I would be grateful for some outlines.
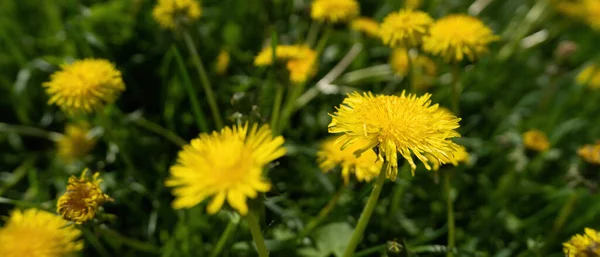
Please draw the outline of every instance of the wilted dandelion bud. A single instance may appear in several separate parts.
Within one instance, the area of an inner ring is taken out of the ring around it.
[[[109,201],[114,201],[99,188],[103,179],[99,179],[99,173],[94,173],[91,181],[87,176],[87,169],[83,171],[83,172],[80,178],[73,176],[69,178],[66,191],[58,200],[57,207],[57,211],[65,219],[74,222],[78,224],[82,224],[94,218],[100,206]]]
[[[90,129],[90,125],[87,123],[80,123],[78,124],[69,124],[65,127],[65,131],[63,136],[59,138],[56,144],[58,155],[62,160],[68,163],[81,158],[87,155],[94,147],[96,143],[96,139],[89,136]]]
[[[152,12],[153,18],[158,22],[161,27],[168,29],[175,29],[183,25],[189,24],[196,20],[201,16],[202,10],[200,6],[197,1],[193,0],[158,0],[157,4],[154,8]]]

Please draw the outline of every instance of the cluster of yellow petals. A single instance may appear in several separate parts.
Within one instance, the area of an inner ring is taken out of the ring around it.
[[[414,56],[411,55],[410,64],[408,58],[409,54],[405,48],[395,48],[393,51],[389,61],[392,69],[396,74],[403,76],[407,76],[409,71],[409,63],[413,70],[414,75],[411,79],[417,89],[425,89],[433,83],[437,74],[437,66],[431,58],[421,54]]]
[[[600,89],[600,68],[599,66],[595,64],[590,64],[592,65],[589,65],[585,68],[577,75],[576,80],[578,84],[587,86],[588,88],[593,89]]]
[[[450,15],[437,20],[430,28],[429,35],[424,38],[423,43],[423,49],[430,54],[440,56],[448,62],[459,62],[466,58],[472,61],[476,60],[482,55],[488,51],[488,45],[500,38],[492,33],[494,32],[477,18],[466,15]]]
[[[360,148],[358,147],[368,143],[363,139],[359,139],[353,144],[342,150],[340,142],[338,142],[337,138],[330,138],[323,142],[320,149],[317,153],[317,159],[319,163],[319,166],[323,172],[328,172],[338,166],[341,166],[341,174],[344,180],[344,183],[349,184],[350,174],[354,174],[359,182],[369,182],[378,175],[381,169],[382,162],[378,160],[376,153],[374,151],[370,150],[363,153],[358,157],[353,153]]]
[[[582,158],[587,162],[593,164],[600,165],[600,142],[599,140],[596,144],[590,145],[585,145],[582,147],[578,149],[578,155]]]
[[[311,15],[312,19],[319,21],[326,22],[330,22],[334,23],[347,21],[359,15],[360,11],[360,6],[356,0],[313,0],[311,8]]]
[[[600,233],[594,229],[588,228],[584,229],[585,234],[578,234],[574,235],[571,239],[563,244],[563,251],[566,257],[595,257],[600,256]]]
[[[542,131],[535,129],[531,129],[533,130],[529,130],[522,134],[522,138],[525,148],[539,152],[547,151],[550,147],[550,143],[545,133]]]
[[[87,169],[83,171],[83,172],[80,178],[73,176],[69,178],[66,192],[58,199],[57,206],[57,211],[65,219],[74,222],[78,224],[82,224],[94,218],[99,208],[106,202],[114,200],[100,190],[100,184],[103,180],[99,178],[99,173],[95,173],[90,181],[87,176]]]
[[[221,75],[225,74],[229,66],[230,62],[230,56],[229,52],[225,50],[221,50],[216,60],[215,66],[216,74]]]
[[[587,24],[591,27],[596,30],[600,30],[600,0],[552,0],[551,2],[559,12],[560,12],[575,19],[579,20]]]
[[[379,38],[379,26],[380,26],[378,22],[371,18],[365,17],[361,17],[351,21],[350,26],[352,30],[364,33],[370,37]]]
[[[182,25],[191,23],[193,21],[197,20],[201,16],[202,10],[199,4],[196,0],[158,0],[158,2],[154,8],[152,12],[153,18],[158,22],[161,27],[168,29],[175,29]]]
[[[306,45],[278,45],[275,49],[275,57],[277,61],[286,61],[286,67],[289,72],[290,80],[295,83],[302,83],[306,81],[316,73],[316,67],[317,53]],[[271,47],[267,47],[260,52],[255,58],[254,65],[259,66],[264,66],[271,65],[273,60],[273,53]]]
[[[343,143],[342,150],[360,140],[367,143],[356,145],[357,149],[354,153],[359,155],[376,147],[379,160],[388,162],[386,174],[391,180],[395,180],[398,168],[398,152],[410,164],[412,172],[417,168],[412,156],[414,154],[422,162],[427,169],[431,171],[431,163],[439,165],[447,163],[454,158],[453,153],[460,147],[449,139],[461,136],[456,130],[459,126],[460,118],[440,110],[437,104],[431,105],[430,94],[426,94],[420,97],[411,94],[407,95],[403,92],[400,96],[380,95],[374,95],[370,92],[361,94],[357,92],[348,95],[340,106],[336,108],[336,112],[332,114],[332,121],[329,125],[329,133],[343,133],[338,141]]]
[[[96,139],[89,135],[90,129],[90,125],[85,122],[74,124],[70,124],[66,125],[64,135],[58,139],[56,144],[58,155],[62,160],[68,163],[81,158],[87,155],[94,147],[96,143]]]
[[[268,125],[264,125],[259,128],[256,124],[250,127],[246,124],[223,128],[221,131],[210,134],[203,133],[198,138],[194,139],[179,152],[177,163],[169,169],[171,175],[166,182],[167,187],[174,187],[173,192],[175,199],[172,206],[177,209],[193,207],[209,197],[213,197],[207,208],[208,213],[213,214],[221,209],[226,199],[229,204],[242,215],[246,215],[248,211],[247,198],[256,198],[259,192],[266,192],[270,190],[271,185],[269,181],[263,177],[263,169],[267,164],[284,155],[286,151],[282,146],[285,140],[280,136],[274,137]]]
[[[4,227],[0,228],[0,256],[5,257],[56,257],[75,256],[75,254],[83,249],[83,241],[80,240],[81,234],[79,230],[57,215],[44,211],[36,209],[29,209],[25,210],[13,210],[6,221]]]
[[[429,28],[433,22],[433,20],[427,13],[416,10],[405,9],[397,12],[394,12],[385,17],[380,27],[380,36],[384,44],[385,44],[391,47],[402,47],[409,48],[417,46],[421,43],[423,39],[429,32]]]
[[[64,65],[61,70],[51,75],[51,80],[43,84],[47,93],[50,97],[49,104],[53,104],[58,106],[69,113],[90,112],[98,109],[106,104],[114,102],[121,92],[125,90],[125,86],[121,74],[112,63],[103,59],[85,59],[73,62],[72,64]]]

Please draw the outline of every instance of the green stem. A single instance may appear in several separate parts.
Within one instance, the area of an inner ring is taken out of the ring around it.
[[[317,56],[320,56],[326,45],[333,31],[333,29],[331,25],[327,25],[327,26],[324,33],[321,37],[317,44],[316,49]]]
[[[81,230],[87,242],[89,242],[97,251],[100,256],[105,257],[109,257],[110,255],[107,251],[102,245],[99,239],[87,228],[81,228]]]
[[[450,170],[449,170],[444,173],[444,189],[446,197],[447,207],[447,212],[448,234],[448,240],[447,244],[448,248],[447,257],[454,257],[455,239],[455,223],[454,212],[452,192],[451,177]]]
[[[110,229],[106,226],[102,225],[99,229],[103,236],[111,239],[120,244],[126,245],[131,248],[139,251],[149,253],[156,254],[160,253],[160,248],[153,244],[141,241],[127,237],[122,235],[118,232]]]
[[[278,38],[277,34],[274,29],[271,36],[271,49],[272,55],[271,68],[269,76],[271,85],[276,87],[276,92],[274,100],[272,113],[271,120],[271,128],[275,134],[279,134],[278,128],[279,122],[281,105],[283,100],[284,87],[280,84],[274,85],[276,84],[275,80],[276,74],[276,50],[278,42]]]
[[[268,257],[269,255],[260,227],[257,217],[251,212],[249,212],[245,217],[247,223],[251,233],[256,246],[259,257]]]
[[[232,219],[234,218],[230,218],[230,220],[224,231],[218,241],[210,256],[213,257],[218,257],[228,240],[230,236],[237,226],[239,224]],[[240,219],[235,218],[238,220]]]
[[[383,244],[366,249],[357,253],[353,255],[353,257],[372,256],[374,254],[379,252],[380,253],[385,251],[387,247],[387,243],[385,244]]]
[[[315,43],[318,32],[321,26],[321,23],[316,21],[312,21],[310,27],[309,26],[309,30],[305,43],[310,47],[312,47],[314,44]]]
[[[296,101],[300,96],[304,90],[306,84],[304,81],[303,83],[295,85],[292,86],[291,92],[289,91],[288,90],[288,95],[283,108],[278,128],[279,132],[283,131],[286,128],[288,121],[294,112],[296,108]]]
[[[319,212],[317,216],[310,220],[303,230],[298,234],[297,238],[300,239],[304,238],[307,235],[330,213],[332,211],[343,192],[347,187],[346,185],[342,185],[335,194],[329,201],[323,209]]]
[[[410,89],[412,93],[416,94],[417,92],[416,88],[416,84],[414,83],[415,77],[413,73],[414,67],[413,61],[410,56],[410,49],[408,48],[406,49],[407,63],[407,71],[405,77],[405,79],[407,79],[410,86]]]
[[[38,137],[47,139],[51,141],[58,141],[63,135],[59,133],[47,131],[39,128],[22,125],[14,125],[0,122],[0,133],[12,133],[29,136]]]
[[[175,145],[182,146],[186,145],[187,143],[186,141],[171,131],[162,127],[161,126],[146,119],[142,117],[138,117],[131,119],[133,123],[145,129],[161,136],[175,144]]]
[[[460,73],[458,64],[454,64],[452,68],[452,88],[451,86],[452,94],[452,110],[454,113],[454,115],[459,116],[460,110],[460,105],[461,91],[459,81],[459,77]]]
[[[218,106],[215,99],[215,95],[210,84],[208,77],[197,50],[191,37],[187,30],[184,30],[183,33],[185,43],[191,55],[193,61],[195,65],[200,78],[201,82],[206,94],[207,101],[211,110],[216,127],[217,130],[223,127],[223,124]]]
[[[388,165],[386,160],[383,165],[379,175],[373,186],[373,188],[366,205],[361,214],[357,224],[354,230],[350,240],[344,252],[343,257],[351,257],[354,253],[358,244],[362,238],[364,232],[370,219],[372,213],[376,205],[383,186],[386,178],[386,172]]]

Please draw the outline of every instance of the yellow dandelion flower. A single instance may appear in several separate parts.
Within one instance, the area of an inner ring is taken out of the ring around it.
[[[94,173],[90,181],[87,176],[87,169],[85,169],[80,178],[73,176],[69,178],[66,192],[58,199],[57,206],[57,211],[65,219],[74,222],[78,224],[82,224],[94,218],[100,206],[109,201],[114,201],[99,188],[103,179],[99,179],[99,173]]]
[[[563,244],[563,251],[566,257],[595,257],[600,256],[600,233],[594,229],[588,228],[584,228],[585,235],[578,234],[574,235],[571,239]]]
[[[578,74],[576,78],[576,82],[581,85],[585,85],[591,89],[600,89],[600,66],[599,68],[596,64],[593,64],[589,65]]]
[[[173,29],[177,28],[182,25],[188,24],[196,20],[201,16],[202,10],[199,4],[194,0],[158,0],[157,4],[154,8],[152,12],[153,18],[158,22],[161,27],[168,29]]]
[[[362,138],[366,143],[359,145],[354,153],[358,155],[373,148],[377,148],[378,158],[389,163],[386,171],[387,175],[391,180],[395,180],[398,168],[398,152],[410,164],[413,175],[416,167],[412,157],[413,153],[428,169],[432,169],[429,163],[445,164],[459,146],[449,139],[461,136],[456,130],[459,126],[460,119],[445,112],[439,111],[437,104],[431,105],[431,94],[426,94],[420,97],[402,92],[401,96],[375,95],[369,92],[362,94],[356,92],[349,95],[332,115],[332,121],[329,125],[329,133],[344,133],[338,140],[343,143],[342,150]],[[425,154],[430,154],[432,158],[427,158]]]
[[[353,30],[364,33],[369,36],[376,38],[379,38],[379,23],[372,19],[367,17],[361,17],[351,21],[350,28]]]
[[[550,144],[548,139],[544,132],[543,132],[539,130],[533,129],[523,133],[522,137],[525,148],[540,152],[546,151],[550,148]]]
[[[575,1],[555,0],[550,1],[557,11],[563,14],[574,18],[578,18],[578,19],[585,16],[586,11],[583,4],[580,0]]]
[[[378,161],[376,153],[370,150],[365,152],[359,157],[355,156],[354,152],[360,149],[357,147],[368,143],[363,139],[359,139],[354,143],[342,150],[341,145],[335,138],[331,138],[324,141],[321,145],[320,151],[317,154],[317,159],[319,163],[319,166],[323,172],[327,172],[340,165],[342,170],[341,174],[346,184],[349,182],[350,174],[353,172],[359,182],[369,182],[378,175],[381,169],[382,162]]]
[[[446,61],[451,62],[462,61],[465,57],[472,61],[474,61],[488,51],[488,45],[500,38],[492,33],[494,32],[477,18],[466,15],[450,15],[435,22],[430,29],[430,35],[425,37],[423,45],[423,49],[431,54],[443,57]]]
[[[360,9],[358,2],[355,0],[313,0],[311,8],[311,17],[315,20],[325,22],[332,22],[334,23],[347,21],[359,15]]]
[[[221,51],[217,57],[215,68],[216,68],[216,73],[220,75],[221,75],[225,74],[229,65],[230,61],[230,56],[229,52],[225,51],[226,50],[221,50]]]
[[[585,15],[585,19],[588,24],[594,29],[596,30],[600,30],[600,0],[583,0],[583,8],[586,12]]]
[[[117,70],[113,64],[106,60],[100,59],[86,59],[73,62],[72,64],[64,65],[61,70],[51,75],[51,80],[43,84],[47,93],[50,97],[48,103],[56,105],[60,107],[68,113],[89,112],[100,108],[106,104],[113,103],[120,94],[125,88],[120,71]]]
[[[281,136],[273,137],[272,132],[267,124],[259,128],[256,124],[250,127],[246,124],[223,128],[220,132],[210,134],[202,133],[198,138],[194,139],[179,152],[177,162],[170,170],[171,176],[166,182],[167,187],[175,187],[172,193],[176,196],[172,206],[177,209],[193,207],[207,198],[213,196],[207,207],[207,212],[213,214],[220,210],[226,198],[230,206],[243,215],[248,214],[247,198],[256,198],[258,192],[266,192],[270,190],[271,185],[269,181],[263,177],[263,170],[264,166],[285,154],[285,150],[282,146],[285,140]]]
[[[414,10],[399,10],[401,11],[392,13],[385,17],[380,27],[380,35],[383,43],[391,47],[400,47],[411,48],[419,45],[422,41],[423,37],[429,33],[429,28],[433,22],[433,19],[425,12]]]
[[[404,5],[406,9],[417,9],[422,5],[423,1],[424,0],[405,0]]]
[[[65,132],[63,136],[59,138],[56,144],[58,155],[61,159],[68,163],[81,158],[87,155],[94,147],[96,143],[96,139],[89,136],[90,128],[90,124],[83,122],[85,123],[72,124],[68,124],[65,128]]]
[[[390,64],[393,70],[396,74],[404,76],[407,75],[409,66],[407,50],[403,48],[396,48],[392,53],[390,60]],[[418,55],[415,57],[411,55],[411,63],[415,69],[422,71],[423,74],[429,76],[435,76],[437,73],[437,66],[434,61],[426,56],[422,55]]]
[[[13,210],[5,223],[4,227],[0,228],[0,256],[5,257],[61,257],[70,256],[75,254],[83,249],[83,241],[80,240],[81,232],[76,228],[58,216],[48,212],[36,209],[28,209],[23,211],[19,210]]]
[[[275,48],[276,60],[282,61],[286,61],[286,67],[290,74],[290,81],[297,83],[302,83],[314,76],[316,69],[317,54],[315,51],[304,45],[280,45]],[[272,64],[272,47],[267,47],[260,52],[255,58],[254,63],[255,66],[266,66]]]
[[[579,148],[577,154],[581,157],[587,162],[593,164],[600,165],[600,142],[597,143],[593,145],[584,145],[583,147]]]

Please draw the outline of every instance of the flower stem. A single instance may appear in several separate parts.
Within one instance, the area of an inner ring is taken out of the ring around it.
[[[323,209],[319,212],[317,216],[310,220],[303,230],[298,234],[297,238],[300,239],[304,238],[307,235],[330,213],[332,211],[343,192],[347,187],[346,185],[342,185],[335,194],[329,201]]]
[[[415,77],[413,72],[414,70],[414,64],[412,59],[411,58],[410,53],[410,49],[408,48],[406,49],[407,63],[407,71],[405,77],[405,79],[407,79],[410,86],[410,88],[411,92],[416,94],[417,93],[416,84],[414,83]]]
[[[184,29],[183,34],[185,43],[192,57],[192,59],[199,75],[201,82],[206,94],[207,101],[211,110],[216,127],[218,129],[222,128],[223,124],[218,106],[215,100],[215,95],[213,91],[208,77],[197,50],[191,37],[188,31]]]
[[[320,56],[326,45],[333,31],[333,29],[331,25],[329,23],[325,29],[325,30],[317,44],[316,49],[317,56]]]
[[[271,128],[275,134],[279,134],[278,125],[279,125],[280,113],[281,106],[283,99],[284,87],[281,85],[275,82],[276,72],[276,50],[278,42],[278,38],[277,34],[274,29],[271,36],[271,41],[272,63],[270,72],[269,77],[271,85],[276,87],[276,91],[274,100],[272,113],[271,120]]]
[[[461,91],[459,81],[459,77],[460,73],[458,64],[454,64],[452,68],[452,89],[451,87],[452,93],[452,110],[454,113],[454,115],[459,116],[460,110],[460,105]]]
[[[218,241],[210,256],[213,257],[218,257],[228,240],[230,236],[237,226],[239,224],[233,219],[235,218],[230,218],[230,220],[224,231]],[[236,218],[235,219],[239,221],[239,220],[240,219]]]
[[[362,238],[364,232],[370,219],[372,213],[376,205],[383,186],[385,181],[386,175],[386,171],[388,166],[388,162],[386,160],[383,165],[379,175],[374,183],[373,188],[364,209],[363,210],[349,242],[344,252],[343,257],[351,257],[354,253],[358,244]]]
[[[0,123],[0,133],[12,133],[29,136],[38,137],[47,139],[51,141],[57,141],[64,136],[59,133],[44,130],[39,128],[23,125],[16,125],[4,123]]]
[[[448,245],[447,257],[454,257],[455,239],[455,224],[454,213],[452,192],[451,177],[450,171],[446,171],[444,174],[444,189],[446,197],[447,207],[447,212],[448,234],[448,238],[447,247]]]
[[[248,225],[254,241],[256,245],[257,250],[259,257],[268,257],[269,255],[260,227],[257,217],[251,212],[249,212],[245,217],[246,221]]]

